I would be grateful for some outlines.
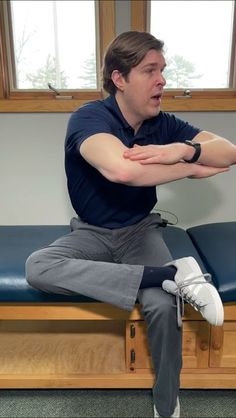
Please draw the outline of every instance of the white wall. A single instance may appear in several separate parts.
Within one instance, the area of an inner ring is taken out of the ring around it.
[[[0,225],[61,224],[67,224],[74,213],[68,198],[64,170],[64,140],[69,114],[44,114],[0,114],[0,197],[1,201],[0,218]],[[179,226],[188,226],[211,222],[235,220],[236,196],[235,189],[236,167],[233,167],[230,172],[219,175],[213,178],[201,180],[182,180],[157,188],[160,200],[158,208],[175,213],[179,219]],[[178,116],[202,128],[216,132],[236,142],[235,134],[236,112],[199,113],[177,113]],[[167,213],[166,217],[173,220]]]
[[[0,225],[35,224],[66,224],[73,213],[67,196],[66,183],[64,172],[64,138],[69,114],[0,114],[0,196],[1,200],[0,219]]]

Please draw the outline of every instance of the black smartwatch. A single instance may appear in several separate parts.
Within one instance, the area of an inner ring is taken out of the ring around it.
[[[194,148],[195,148],[195,152],[193,156],[190,160],[186,160],[184,159],[185,162],[190,163],[194,163],[199,159],[201,152],[201,145],[202,144],[198,143],[188,140],[186,140],[185,143],[186,144]]]

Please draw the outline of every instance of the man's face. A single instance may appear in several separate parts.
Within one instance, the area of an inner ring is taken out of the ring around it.
[[[126,80],[121,75],[121,91],[118,90],[117,94],[117,98],[121,100],[121,107],[129,123],[139,123],[146,119],[151,118],[159,114],[163,89],[166,83],[165,79],[162,74],[166,64],[162,52],[154,50],[150,50],[143,59],[136,67],[132,68]]]

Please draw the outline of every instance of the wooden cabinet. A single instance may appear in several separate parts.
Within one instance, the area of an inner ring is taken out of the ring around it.
[[[152,388],[155,378],[147,342],[146,327],[138,305],[131,313],[107,304],[98,303],[80,304],[35,304],[31,306],[27,304],[0,304],[0,388]],[[236,389],[236,303],[225,305],[225,321],[223,327],[212,327],[193,309],[188,304],[185,311],[185,316],[183,320],[183,368],[181,374],[181,388],[225,388]]]

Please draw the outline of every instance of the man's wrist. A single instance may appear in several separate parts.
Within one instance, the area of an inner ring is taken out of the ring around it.
[[[193,147],[191,147],[185,143],[183,143],[184,148],[184,152],[183,159],[184,161],[189,160],[191,160],[195,153],[195,151]]]

